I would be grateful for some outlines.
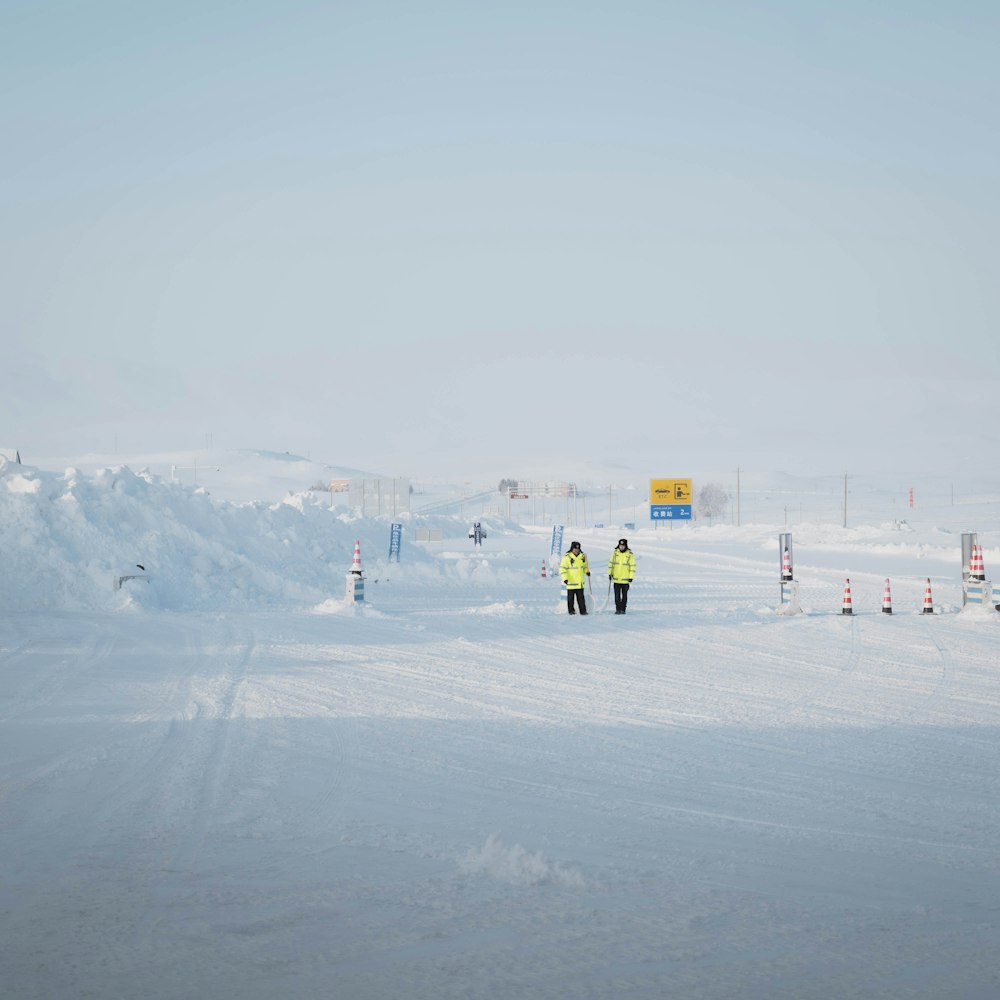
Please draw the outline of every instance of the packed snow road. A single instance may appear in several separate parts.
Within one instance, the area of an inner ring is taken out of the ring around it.
[[[17,998],[88,997],[600,998],[697,997],[991,997],[998,992],[1000,669],[996,613],[956,613],[954,593],[941,586],[944,615],[919,614],[922,565],[896,585],[906,596],[892,616],[878,613],[879,571],[857,572],[856,616],[839,615],[840,566],[812,566],[803,581],[803,615],[779,617],[774,555],[732,545],[646,543],[627,617],[561,615],[557,582],[538,578],[540,535],[501,538],[495,551],[438,553],[461,572],[369,580],[367,605],[257,614],[29,614],[0,617],[0,970],[5,994]],[[590,537],[595,603],[604,600],[607,540]]]

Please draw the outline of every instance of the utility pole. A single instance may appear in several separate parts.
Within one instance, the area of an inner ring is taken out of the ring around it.
[[[740,491],[740,469],[737,467],[737,509],[737,526],[739,527],[741,523]]]

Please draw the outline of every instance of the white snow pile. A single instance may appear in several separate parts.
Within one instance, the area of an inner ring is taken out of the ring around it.
[[[513,601],[505,601],[491,604],[484,607],[472,607],[464,610],[463,614],[476,615],[498,616],[521,615],[526,614],[526,609],[524,605],[520,605]]]
[[[124,466],[105,468],[88,477],[72,467],[60,474],[0,461],[0,544],[5,568],[0,585],[0,600],[9,609],[114,609],[137,605],[152,609],[191,610],[313,606],[332,597],[343,598],[345,576],[351,567],[355,540],[361,541],[365,573],[377,575],[387,561],[390,529],[388,519],[360,518],[309,493],[293,494],[280,502],[235,504],[215,499],[204,490],[161,479],[144,470],[137,473]],[[407,562],[429,570],[427,557],[415,546],[407,549]],[[116,592],[115,579],[132,576]]]
[[[465,874],[485,874],[503,882],[519,886],[530,886],[544,884],[553,884],[571,888],[582,888],[586,882],[580,873],[563,867],[546,859],[540,852],[532,853],[517,845],[509,848],[495,835],[491,834],[481,849],[470,850],[460,861],[460,867]]]

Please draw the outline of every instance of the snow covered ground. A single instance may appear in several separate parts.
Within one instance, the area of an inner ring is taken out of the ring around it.
[[[239,506],[130,468],[64,473],[0,464],[0,994],[16,998],[435,998],[989,998],[1000,995],[1000,771],[1000,614],[961,605],[959,532],[978,529],[988,573],[1000,565],[1000,489],[989,483],[957,507],[944,501],[891,515],[898,501],[874,488],[848,522],[813,520],[794,500],[788,513],[803,613],[779,615],[777,520],[628,531],[639,569],[628,614],[562,615],[557,581],[539,577],[552,529],[494,519],[480,552],[467,539],[468,518],[406,516],[402,563],[387,564],[388,519],[365,519],[306,494]],[[623,528],[574,528],[592,560],[595,611],[607,596],[606,561]],[[362,541],[369,599],[360,607],[342,601],[355,538]],[[441,527],[443,542],[414,544],[414,527]],[[850,577],[855,615],[840,614],[845,577]],[[885,577],[891,577],[894,614],[880,613]],[[920,613],[928,578],[938,614]],[[111,581],[142,563],[147,580]]]

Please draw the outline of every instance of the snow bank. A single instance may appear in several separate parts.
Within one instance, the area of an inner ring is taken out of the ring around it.
[[[0,545],[5,570],[0,581],[0,600],[7,609],[115,609],[134,605],[175,610],[234,610],[244,608],[314,607],[330,598],[342,599],[356,539],[360,539],[366,575],[378,575],[387,561],[390,529],[388,519],[358,518],[344,508],[330,508],[328,499],[305,494],[291,495],[281,502],[236,504],[216,500],[205,491],[121,466],[101,469],[89,477],[72,468],[60,474],[0,461]],[[419,547],[406,546],[407,564],[431,564]],[[112,581],[125,574],[145,578],[128,581],[116,593]]]

